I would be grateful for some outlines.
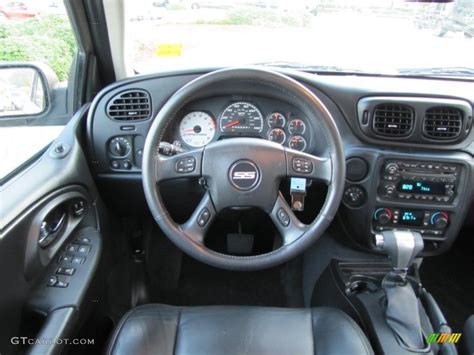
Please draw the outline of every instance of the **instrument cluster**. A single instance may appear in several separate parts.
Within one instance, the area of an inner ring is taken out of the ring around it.
[[[269,140],[299,151],[308,151],[311,137],[309,124],[306,118],[296,109],[282,103],[275,103],[267,99],[261,99],[266,102],[261,103],[256,100],[243,100],[227,101],[220,109],[216,110],[219,106],[214,103],[205,101],[201,104],[195,104],[178,117],[179,125],[175,131],[174,143],[191,148],[196,148],[204,146],[215,140],[236,137],[255,137]]]

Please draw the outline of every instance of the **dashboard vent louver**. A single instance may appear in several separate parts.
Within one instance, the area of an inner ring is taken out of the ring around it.
[[[141,90],[130,90],[121,93],[114,97],[109,103],[107,107],[107,115],[114,120],[125,121],[133,121],[144,120],[150,118],[151,112],[151,100],[148,92]]]
[[[413,128],[414,112],[412,108],[405,105],[394,103],[385,103],[377,105],[374,109],[372,124],[373,129],[376,134],[391,137],[403,137],[409,135]]]
[[[427,137],[435,139],[452,139],[458,137],[462,132],[463,114],[461,110],[457,108],[445,106],[446,107],[432,107],[426,111],[423,124],[423,132]]]

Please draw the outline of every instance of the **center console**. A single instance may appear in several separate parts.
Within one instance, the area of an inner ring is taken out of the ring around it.
[[[372,243],[376,249],[386,255],[389,259],[362,259],[354,258],[350,261],[333,259],[323,273],[314,287],[311,302],[312,306],[328,306],[340,308],[358,322],[368,335],[376,353],[391,354],[457,354],[454,342],[438,342],[432,340],[438,333],[454,334],[435,300],[423,286],[418,273],[418,263],[416,259],[423,249],[424,241],[420,233],[408,229],[401,230],[385,231],[374,236]]]
[[[387,154],[381,152],[377,153],[362,151],[352,151],[347,161],[352,163],[347,168],[348,179],[345,186],[344,207],[341,211],[342,222],[345,226],[349,236],[362,245],[373,250],[370,240],[375,234],[388,230],[401,229],[408,229],[421,234],[425,242],[424,256],[438,254],[448,249],[456,237],[463,223],[473,192],[469,183],[472,173],[472,162],[462,154],[445,154],[442,158],[431,154],[419,155],[415,158],[413,154]],[[363,161],[365,166],[365,175],[354,180],[354,161]]]

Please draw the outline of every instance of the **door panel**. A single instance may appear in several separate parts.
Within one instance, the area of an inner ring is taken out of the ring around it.
[[[40,158],[0,187],[0,278],[2,285],[0,296],[0,354],[7,354],[25,350],[20,345],[11,343],[11,338],[24,336],[22,323],[29,323],[28,315],[34,312],[44,315],[39,327],[27,336],[34,336],[43,327],[43,333],[54,334],[54,322],[48,320],[48,314],[53,315],[54,310],[71,307],[75,312],[79,310],[98,264],[101,250],[101,238],[96,208],[98,200],[98,194],[92,178],[80,143],[81,133],[88,107],[83,107],[71,120],[60,135],[43,154]],[[89,251],[83,255],[78,250],[70,252],[71,258],[59,263],[59,256],[68,254],[70,243],[81,246],[81,251]],[[69,287],[47,286],[51,275],[67,283]],[[58,267],[74,268],[74,275],[58,275]],[[72,329],[71,324],[59,324],[57,336],[65,336],[64,329]],[[57,347],[42,348],[38,351],[44,353],[59,351]],[[81,262],[76,265],[71,264],[74,256]],[[71,322],[78,318],[70,316]]]

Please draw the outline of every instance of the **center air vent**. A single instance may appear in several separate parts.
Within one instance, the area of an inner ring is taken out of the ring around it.
[[[457,137],[461,134],[463,119],[463,114],[461,110],[457,108],[444,106],[446,107],[433,107],[427,110],[425,114],[423,126],[423,132],[427,137],[435,139],[452,139]]]
[[[131,121],[144,120],[150,118],[151,114],[151,100],[148,92],[141,90],[130,90],[121,93],[113,98],[109,103],[107,107],[107,115],[114,120],[125,121]]]
[[[403,137],[409,135],[413,127],[414,116],[413,109],[409,106],[393,103],[383,103],[385,104],[380,104],[375,107],[373,113],[372,127],[375,133],[379,135],[394,137]]]

